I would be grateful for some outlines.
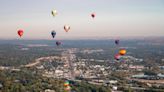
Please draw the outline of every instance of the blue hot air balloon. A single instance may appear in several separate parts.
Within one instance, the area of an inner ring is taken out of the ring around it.
[[[52,37],[55,38],[56,34],[57,33],[53,30],[51,33]]]

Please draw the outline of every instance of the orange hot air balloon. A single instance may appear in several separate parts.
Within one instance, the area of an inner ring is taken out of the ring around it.
[[[65,24],[64,29],[67,33],[70,29],[70,26],[66,25]]]
[[[19,32],[17,32],[20,37],[22,37],[24,32],[23,31],[21,28],[20,30],[17,31]]]
[[[66,87],[70,85],[65,83],[64,86]]]
[[[126,50],[124,49],[120,49],[119,54],[121,55],[125,55],[126,54]]]

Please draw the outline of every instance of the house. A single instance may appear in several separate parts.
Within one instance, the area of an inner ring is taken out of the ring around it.
[[[140,71],[144,69],[144,66],[140,65],[130,65],[129,68],[131,70],[135,70]]]
[[[46,89],[45,92],[56,92],[54,90]]]

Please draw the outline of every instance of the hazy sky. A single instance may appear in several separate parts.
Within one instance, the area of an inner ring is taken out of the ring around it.
[[[71,38],[83,38],[106,37],[113,37],[136,36],[164,36],[164,0],[0,0],[0,39],[13,39],[18,38],[17,31],[19,29],[24,29],[25,32],[23,38],[26,39],[51,39],[50,34],[51,30],[56,30],[57,34],[56,39]],[[66,23],[72,27],[69,33],[65,33],[63,27]],[[52,17],[51,12],[54,8],[58,11],[58,15],[56,17]],[[96,13],[95,19],[92,19],[90,14],[94,12]]]

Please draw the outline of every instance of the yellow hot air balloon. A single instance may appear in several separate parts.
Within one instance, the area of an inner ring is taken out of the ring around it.
[[[126,54],[126,50],[124,49],[120,49],[119,54],[121,55],[125,55]]]
[[[51,14],[52,14],[54,18],[57,14],[57,10],[52,10]]]

